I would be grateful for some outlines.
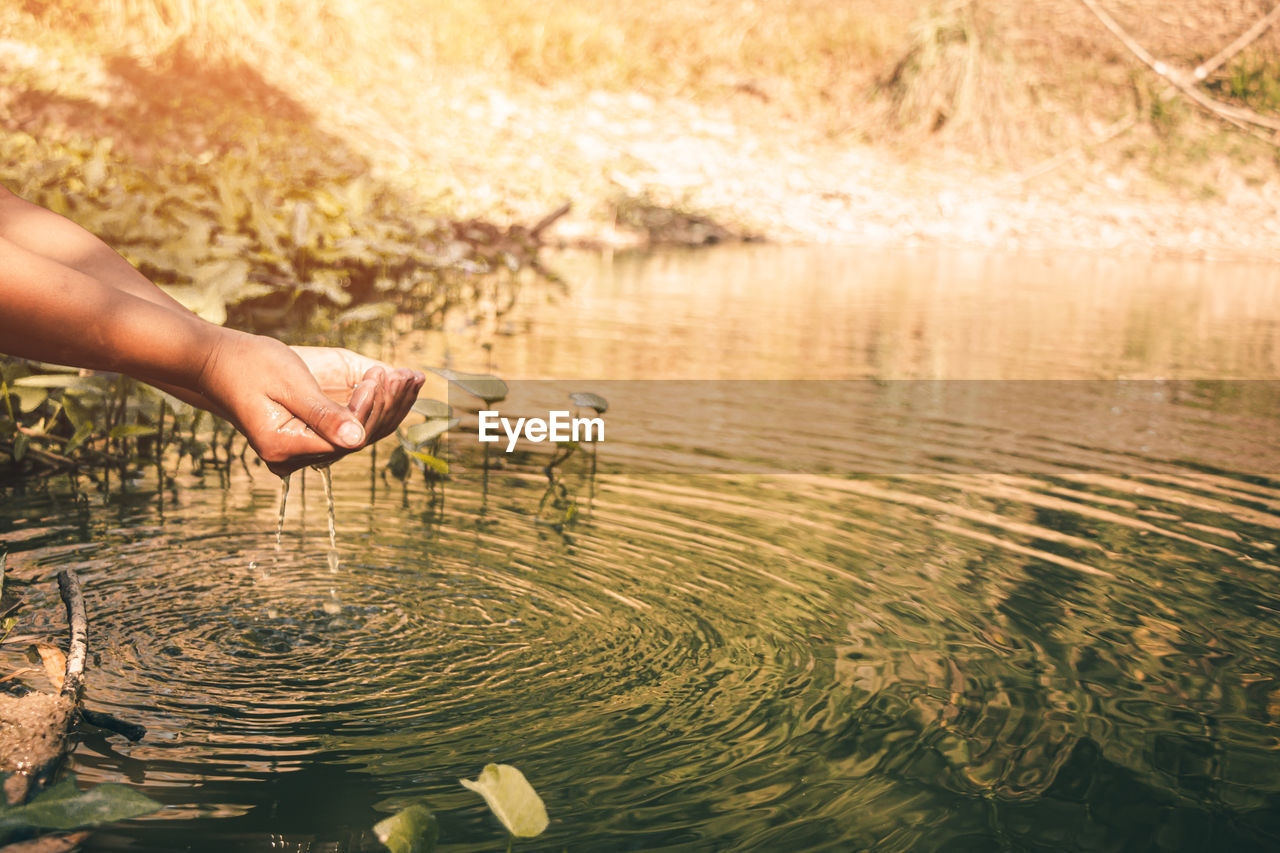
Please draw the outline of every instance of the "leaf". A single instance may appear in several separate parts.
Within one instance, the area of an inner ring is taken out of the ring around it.
[[[447,476],[449,472],[449,467],[447,462],[423,451],[408,451],[409,456],[420,463],[421,465],[434,471],[442,476]]]
[[[185,307],[205,320],[221,326],[226,320],[226,301],[220,293],[187,285],[160,285],[162,290]]]
[[[9,394],[16,398],[19,410],[24,413],[30,413],[43,404],[48,397],[49,393],[47,389],[30,387],[15,383],[15,387],[10,389]]]
[[[121,424],[111,429],[109,433],[109,438],[113,439],[130,438],[135,438],[154,435],[158,432],[155,427],[136,424]]]
[[[407,452],[403,447],[395,447],[391,454],[388,463],[388,469],[394,477],[402,481],[407,477],[410,469],[410,464]]]
[[[64,449],[65,454],[70,454],[80,447],[84,442],[92,433],[94,429],[94,424],[90,421],[86,420],[78,426]]]
[[[416,450],[451,429],[459,425],[460,420],[455,418],[433,418],[422,423],[414,425],[405,430],[405,440],[407,444],[406,450]]]
[[[301,289],[318,294],[338,306],[344,306],[350,303],[352,297],[345,289],[349,282],[349,277],[344,271],[329,269],[319,269],[312,273],[310,281],[304,282],[299,285]]]
[[[16,829],[28,827],[43,829],[65,830],[128,819],[151,813],[163,808],[161,804],[126,786],[113,783],[104,783],[84,792],[77,790],[73,776],[68,776],[57,784],[47,789],[25,805],[9,808],[0,807],[0,829],[11,832]]]
[[[12,457],[15,462],[20,462],[25,457],[27,449],[29,445],[29,439],[26,434],[19,432],[14,436],[12,448]]]
[[[45,643],[41,643],[36,646],[47,676],[57,691],[61,691],[66,671],[66,658],[64,653],[56,647]]]
[[[430,810],[421,804],[414,804],[374,825],[373,830],[379,841],[394,853],[430,853],[435,849],[438,836],[438,822]]]
[[[89,413],[84,404],[77,399],[71,396],[64,396],[62,402],[63,410],[72,426],[78,431],[87,424],[91,424],[91,418]]]
[[[461,372],[446,368],[429,368],[434,372],[468,393],[479,398],[487,403],[502,401],[507,396],[508,388],[504,381],[492,375]]]
[[[573,403],[577,406],[585,408],[591,408],[599,414],[607,413],[608,407],[608,402],[601,396],[591,392],[574,392],[569,395]]]
[[[34,375],[19,378],[12,382],[14,386],[29,388],[58,389],[99,390],[99,382],[93,377],[82,376],[62,373],[64,374]]]
[[[335,319],[338,325],[357,323],[384,321],[395,315],[397,307],[391,302],[378,302],[360,305],[343,312]]]
[[[483,796],[489,807],[512,835],[525,838],[537,836],[545,830],[549,822],[543,802],[519,769],[509,765],[487,764],[477,780],[459,780],[463,786]]]
[[[424,416],[429,419],[434,418],[447,418],[452,417],[452,408],[446,403],[430,398],[419,398],[412,406],[411,411]]]

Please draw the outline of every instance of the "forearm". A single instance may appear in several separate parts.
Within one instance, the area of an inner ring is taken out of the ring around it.
[[[222,335],[236,334],[206,322],[187,311],[147,299],[23,247],[5,237],[0,237],[0,350],[12,355],[74,366],[125,373],[143,381],[199,391],[200,377],[208,356],[218,348]]]
[[[26,201],[0,186],[0,236],[19,247],[91,277],[104,284],[164,307],[186,313],[187,309],[155,285],[100,239],[77,224],[53,212]]]

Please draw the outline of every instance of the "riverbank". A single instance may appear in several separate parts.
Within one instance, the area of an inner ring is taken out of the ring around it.
[[[1202,113],[1138,63],[1074,0],[960,2],[922,10],[915,4],[859,2],[844,10],[810,7],[800,0],[765,9],[720,4],[696,14],[662,2],[639,17],[612,19],[570,0],[551,18],[524,4],[444,6],[429,18],[408,23],[409,0],[365,7],[329,0],[313,13],[283,1],[266,16],[244,3],[158,2],[0,11],[0,127],[44,139],[109,142],[112,155],[135,165],[191,163],[192,180],[215,181],[222,157],[257,165],[262,181],[300,198],[318,179],[366,180],[407,200],[428,231],[446,221],[530,226],[568,200],[573,209],[541,236],[553,245],[623,248],[659,243],[700,244],[735,239],[869,246],[937,244],[1008,249],[1116,251],[1215,257],[1280,258],[1280,160],[1275,147]],[[1120,20],[1162,57],[1189,68],[1258,19],[1263,7],[1251,2],[1225,12],[1212,3],[1185,0],[1177,4],[1130,3]],[[1269,32],[1204,82],[1217,96],[1270,115],[1280,98]]]
[[[1092,250],[1218,257],[1280,258],[1280,174],[1266,160],[1240,164],[1224,154],[1181,165],[1175,177],[1166,181],[1151,172],[1150,163],[1125,158],[1125,150],[1151,145],[1152,128],[1136,122],[1098,146],[1064,145],[1061,151],[1015,169],[999,169],[959,150],[898,153],[888,148],[829,140],[798,121],[782,122],[745,104],[710,106],[633,94],[535,92],[522,95],[474,93],[440,101],[443,126],[459,126],[464,115],[472,146],[437,138],[426,160],[441,165],[431,179],[447,183],[450,197],[478,189],[492,213],[527,222],[561,198],[574,201],[575,209],[551,230],[550,238],[565,245],[627,247],[655,242],[698,243],[741,237],[793,243],[878,246],[923,244],[1037,250]],[[519,115],[519,141],[508,141],[512,115]],[[1219,132],[1200,125],[1196,132]]]

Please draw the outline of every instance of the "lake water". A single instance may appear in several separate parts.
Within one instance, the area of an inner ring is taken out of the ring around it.
[[[401,336],[387,347],[398,361],[492,370],[512,380],[511,414],[543,413],[572,390],[597,390],[611,401],[594,479],[586,447],[560,466],[560,490],[547,491],[545,444],[493,450],[486,477],[473,434],[476,404],[454,395],[465,429],[449,439],[454,478],[432,492],[416,474],[405,488],[374,473],[367,453],[333,466],[339,560],[333,572],[320,476],[295,477],[280,550],[275,547],[278,481],[261,469],[181,480],[176,493],[142,482],[128,492],[78,498],[57,481],[4,491],[0,532],[42,625],[63,632],[52,575],[74,565],[86,586],[91,626],[87,704],[149,727],[140,744],[87,733],[72,759],[82,782],[125,781],[170,806],[162,815],[98,831],[85,850],[378,850],[369,828],[388,812],[425,797],[439,817],[441,850],[502,850],[507,838],[480,798],[459,786],[490,761],[518,765],[545,799],[552,826],[515,850],[1262,850],[1280,847],[1280,430],[1280,269],[1259,265],[1078,256],[735,247],[698,252],[550,257],[568,289],[527,288],[510,315]]]

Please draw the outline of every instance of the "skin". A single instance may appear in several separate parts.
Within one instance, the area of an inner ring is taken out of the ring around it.
[[[390,366],[343,348],[290,347],[272,338],[244,333],[206,322],[173,300],[98,238],[63,217],[28,202],[0,187],[0,351],[16,356],[72,366],[125,373],[232,422],[272,471],[282,476],[305,465],[327,464],[390,434],[409,411],[426,377],[418,371]]]

